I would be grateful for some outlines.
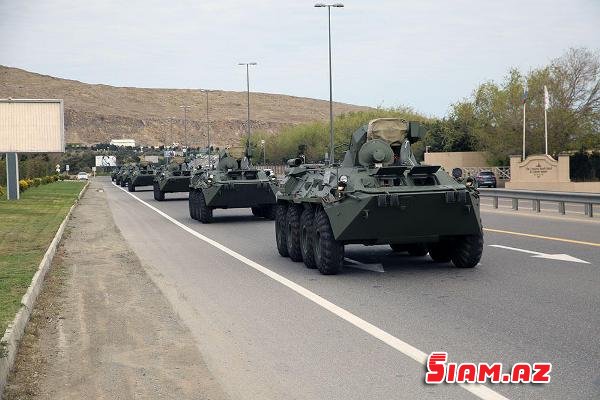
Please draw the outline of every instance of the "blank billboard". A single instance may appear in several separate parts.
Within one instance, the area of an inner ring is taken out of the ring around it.
[[[64,113],[62,100],[30,99],[0,99],[0,153],[5,152],[64,152],[65,145],[64,134]]]
[[[116,156],[111,156],[105,155],[103,156],[95,156],[95,164],[96,166],[107,167],[112,167],[116,166]]]

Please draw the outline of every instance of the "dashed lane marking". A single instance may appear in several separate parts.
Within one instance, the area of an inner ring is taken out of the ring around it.
[[[129,192],[122,188],[114,185],[119,189],[177,226],[199,239],[213,246],[250,267],[260,272],[330,312],[405,355],[423,365],[427,362],[427,354],[419,349],[405,342],[355,315],[300,285],[267,268],[208,237],[203,235]],[[508,400],[504,396],[481,384],[463,384],[458,385],[481,399],[488,400]]]

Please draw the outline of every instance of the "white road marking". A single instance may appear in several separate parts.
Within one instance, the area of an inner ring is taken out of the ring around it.
[[[428,354],[390,334],[329,301],[313,292],[275,272],[255,262],[212,239],[201,234],[122,188],[114,185],[119,189],[177,226],[199,239],[209,244],[294,291],[304,297],[358,328],[383,342],[391,347],[421,364],[426,365]],[[505,397],[482,384],[463,384],[458,385],[481,399],[488,400],[509,400]]]
[[[385,271],[381,263],[362,263],[356,260],[345,257],[344,260],[346,262],[345,266],[351,268],[359,269],[374,272],[384,273]]]
[[[582,263],[589,264],[589,262],[576,258],[566,254],[550,254],[528,250],[506,246],[500,245],[488,245],[491,247],[501,248],[515,251],[529,254],[533,254],[533,258],[539,258],[557,260],[571,262]]]

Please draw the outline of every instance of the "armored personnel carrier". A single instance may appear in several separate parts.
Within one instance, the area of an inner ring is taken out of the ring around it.
[[[189,192],[190,179],[192,171],[188,167],[188,165],[183,157],[176,157],[172,162],[164,166],[156,172],[153,183],[154,191],[154,199],[158,201],[163,201],[165,198],[165,193],[185,192]]]
[[[154,169],[151,164],[145,163],[147,162],[142,162],[132,168],[125,179],[125,182],[129,192],[135,192],[136,187],[143,186],[152,186],[154,181]]]
[[[274,219],[275,214],[274,207],[276,202],[277,180],[274,175],[268,175],[263,171],[255,168],[251,165],[248,148],[244,153],[243,148],[232,148],[219,151],[219,158],[216,169],[203,169],[193,175],[190,182],[189,209],[191,217],[204,223],[212,222],[214,208],[251,208],[254,215],[265,218]]]
[[[115,167],[111,172],[110,177],[111,175],[111,180],[114,182],[116,179],[116,177],[122,167]]]
[[[301,158],[289,160],[286,175],[277,194],[276,241],[279,253],[296,261],[303,261],[308,268],[318,268],[322,274],[335,274],[341,271],[344,263],[344,245],[349,244],[362,244],[366,245],[389,244],[394,251],[407,251],[412,255],[424,256],[428,253],[433,260],[440,262],[452,261],[456,267],[469,268],[477,265],[482,255],[483,238],[479,207],[479,197],[475,181],[470,177],[463,183],[452,177],[439,166],[419,165],[412,153],[411,145],[426,133],[420,124],[393,118],[383,118],[371,121],[354,132],[342,163],[328,166],[303,164]]]
[[[126,180],[129,174],[133,167],[133,164],[129,164],[121,167],[118,173],[115,178],[115,182],[116,184],[122,186],[120,187],[125,187],[126,185]]]

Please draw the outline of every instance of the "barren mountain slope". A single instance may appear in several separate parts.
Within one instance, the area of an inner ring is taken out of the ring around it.
[[[196,89],[159,89],[120,87],[85,83],[38,74],[15,68],[0,66],[0,98],[64,98],[67,142],[91,144],[110,141],[115,138],[133,138],[140,144],[153,145],[164,143],[179,142],[201,145],[206,143],[205,94]],[[284,126],[318,120],[326,120],[328,116],[328,101],[266,93],[251,93],[251,125],[253,130],[260,130],[275,134]],[[214,145],[238,144],[240,135],[246,130],[246,93],[214,90],[209,92],[209,104],[211,140]],[[335,114],[368,109],[363,107],[340,103],[334,103]],[[183,104],[193,105],[188,112],[188,138],[184,138],[183,111],[178,107]],[[172,127],[173,135],[169,134],[171,127],[169,117],[173,117]]]

